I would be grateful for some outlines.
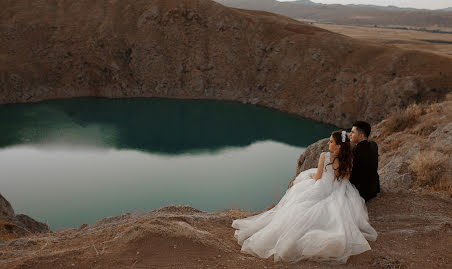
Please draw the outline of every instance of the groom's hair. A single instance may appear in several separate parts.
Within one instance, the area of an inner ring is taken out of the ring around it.
[[[363,134],[366,138],[368,138],[371,132],[371,125],[369,123],[362,121],[355,121],[357,122],[353,123],[353,126],[357,128],[358,132]]]

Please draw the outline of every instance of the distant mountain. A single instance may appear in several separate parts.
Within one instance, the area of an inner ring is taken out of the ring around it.
[[[317,3],[307,0],[301,0],[297,1],[294,1],[291,3],[298,4],[311,6],[318,5],[323,5],[318,3]]]
[[[308,0],[302,0],[291,2],[281,2],[274,0],[214,0],[217,2],[230,7],[245,9],[266,11],[279,14],[301,20],[311,21],[321,23],[329,23],[349,25],[356,25],[401,26],[412,28],[452,28],[452,8],[440,10],[431,10],[408,8],[402,8],[393,6],[359,5],[342,5],[336,4],[332,5],[324,4],[318,4]]]
[[[350,7],[369,8],[370,8],[387,11],[415,11],[426,10],[424,9],[409,8],[405,8],[394,6],[390,6],[392,5],[386,6],[369,5],[357,4],[349,4],[344,6]]]
[[[343,5],[339,4],[333,4],[329,5],[327,4],[317,3],[307,0],[300,0],[291,2],[290,3],[303,5],[308,6],[338,6],[336,5],[349,7],[368,8],[372,8],[382,10],[392,10],[390,11],[397,10],[418,10],[420,9],[410,8],[403,8],[395,6],[382,6],[374,5],[354,4]]]
[[[409,11],[414,11],[427,10],[427,9],[408,8],[402,7],[392,6],[394,5],[383,6],[364,4],[349,4],[345,5],[341,5],[342,6],[352,7],[367,8],[372,8],[381,10],[392,11],[404,11],[402,10]],[[329,5],[327,4],[316,3],[309,0],[297,0],[299,1],[294,1],[290,3],[305,5],[310,6],[325,6]],[[439,9],[436,11],[452,11],[452,7],[447,8],[443,9]],[[340,5],[341,4],[334,4],[336,5]]]

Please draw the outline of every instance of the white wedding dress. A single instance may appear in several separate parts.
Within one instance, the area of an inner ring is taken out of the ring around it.
[[[324,168],[321,178],[317,181],[312,178],[316,174],[317,168],[310,169],[302,172],[297,176],[292,187],[288,189],[278,204],[273,208],[260,214],[246,218],[234,220],[231,227],[238,229],[234,233],[243,252],[265,258],[274,255],[274,261],[296,262],[303,259],[335,263],[345,263],[350,256],[371,250],[367,240],[376,241],[377,233],[369,223],[367,210],[365,204],[364,199],[360,197],[358,190],[346,179],[339,181],[334,178],[334,169],[329,165],[331,152],[327,152],[325,157]]]

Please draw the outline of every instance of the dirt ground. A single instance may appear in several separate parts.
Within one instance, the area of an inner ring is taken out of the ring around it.
[[[422,31],[394,29],[362,26],[353,26],[313,23],[314,26],[355,38],[386,45],[406,49],[429,52],[445,56],[452,57],[452,33],[435,33]],[[443,29],[448,32],[452,29]]]
[[[293,264],[279,262],[275,264],[271,258],[266,260],[243,254],[233,235],[235,230],[230,227],[233,219],[241,218],[254,214],[235,210],[212,213],[208,213],[184,206],[170,206],[142,214],[127,214],[102,220],[90,226],[67,230],[52,234],[36,235],[3,243],[0,247],[0,268],[173,268],[401,268],[452,268],[452,200],[436,195],[409,192],[383,193],[367,204],[371,223],[378,233],[377,241],[370,243],[372,250],[356,256],[352,256],[345,265],[332,265],[303,261]]]

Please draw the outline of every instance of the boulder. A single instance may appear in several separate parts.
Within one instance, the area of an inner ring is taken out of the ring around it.
[[[45,224],[35,220],[27,215],[21,214],[16,215],[10,203],[0,193],[0,240],[7,238],[9,239],[24,236],[35,233],[46,233],[51,232],[50,227]]]
[[[0,218],[7,218],[5,219],[11,218],[15,215],[14,211],[10,203],[0,194]]]
[[[321,153],[323,152],[327,152],[328,150],[328,142],[329,138],[325,138],[321,140],[320,140],[313,144],[312,144],[302,153],[297,162],[297,166],[296,173],[292,180],[294,180],[300,173],[300,172],[304,171],[308,169],[317,167],[319,158]]]

